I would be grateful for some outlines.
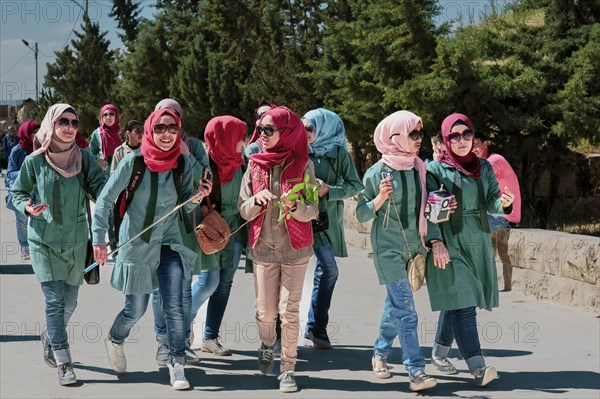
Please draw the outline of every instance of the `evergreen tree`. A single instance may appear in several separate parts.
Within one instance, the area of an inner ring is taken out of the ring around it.
[[[76,38],[71,41],[72,50],[69,46],[56,53],[56,59],[54,63],[46,65],[48,69],[45,79],[45,86],[53,100],[69,103],[75,108],[81,121],[80,132],[85,136],[90,134],[98,125],[99,110],[102,105],[111,101],[111,90],[116,78],[113,62],[115,54],[113,50],[109,50],[109,41],[105,38],[106,32],[101,33],[99,24],[91,22],[88,16],[84,13],[84,21],[81,27],[82,32],[75,32]]]
[[[113,0],[113,4],[109,16],[110,16],[116,19],[118,26],[124,33],[118,33],[119,37],[125,45],[129,47],[135,42],[138,32],[138,27],[140,16],[140,2],[133,0]]]

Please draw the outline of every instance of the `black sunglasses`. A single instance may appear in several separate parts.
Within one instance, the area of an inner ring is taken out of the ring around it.
[[[105,116],[109,116],[111,117],[116,115],[112,112],[106,112],[102,115]]]
[[[315,126],[311,125],[306,125],[305,128],[306,132],[311,133],[315,132]]]
[[[449,142],[454,143],[459,143],[462,139],[465,141],[471,141],[474,137],[474,132],[471,130],[466,130],[462,132],[462,134],[457,132],[451,133],[449,134],[448,138]]]
[[[281,130],[271,126],[257,125],[256,128],[256,130],[258,134],[259,135],[263,133],[268,137],[269,137],[273,136],[276,131]]]
[[[75,129],[77,129],[79,126],[79,120],[75,119],[63,118],[58,119],[58,121],[59,127],[66,127],[70,125]]]
[[[156,134],[164,134],[168,132],[168,133],[173,134],[178,134],[180,130],[179,126],[176,124],[172,124],[168,125],[164,124],[155,124],[153,127],[153,132]]]
[[[411,131],[408,135],[409,136],[411,140],[416,141],[423,138],[425,134],[425,133],[422,129],[421,131],[413,130],[415,131]]]

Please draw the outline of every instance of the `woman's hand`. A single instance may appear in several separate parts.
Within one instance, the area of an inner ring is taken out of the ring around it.
[[[450,203],[450,213],[454,213],[458,206],[458,204],[455,198],[452,198],[451,202]]]
[[[278,198],[267,189],[265,189],[261,191],[254,195],[254,201],[255,205],[262,206],[264,206],[268,204],[268,202],[272,200]]]
[[[500,203],[503,208],[506,208],[512,204],[514,200],[514,195],[511,191],[507,185],[500,197]]]
[[[393,191],[392,178],[391,176],[381,180],[379,186],[379,192],[378,196],[384,201],[388,199],[391,192]]]
[[[329,188],[328,184],[323,181],[322,180],[317,178],[318,179],[315,179],[317,184],[321,187],[318,193],[318,196],[321,197],[325,195],[329,192]]]
[[[432,241],[432,248],[434,260],[434,265],[441,269],[445,269],[446,265],[450,262],[450,257],[446,247],[442,241]]]
[[[201,180],[200,183],[200,187],[198,191],[194,196],[191,202],[195,204],[199,204],[203,199],[211,193],[212,189],[212,181],[206,180]]]
[[[280,199],[281,204],[289,210],[295,209],[296,207],[296,202],[295,200],[293,201],[288,200],[286,197],[291,194],[291,191],[287,191],[281,195],[279,201]]]
[[[32,206],[32,201],[30,198],[26,203],[25,209],[26,213],[27,213],[32,216],[38,216],[43,212],[50,207],[46,204],[39,205],[35,206]]]
[[[94,259],[98,265],[102,265],[106,263],[108,252],[107,245],[105,244],[93,244]]]

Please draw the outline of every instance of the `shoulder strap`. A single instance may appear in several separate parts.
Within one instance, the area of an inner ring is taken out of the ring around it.
[[[174,170],[174,183],[178,198],[178,204],[182,201],[182,185],[183,177],[185,169],[185,157],[181,153],[177,160],[177,166]]]
[[[146,169],[146,166],[142,155],[136,155],[134,158],[134,163],[132,172],[130,178],[129,182],[126,189],[127,193],[126,200],[126,208],[129,206],[133,198],[133,195],[136,189],[138,188]]]

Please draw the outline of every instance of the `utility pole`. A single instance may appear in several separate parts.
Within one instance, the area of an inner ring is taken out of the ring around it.
[[[39,53],[38,46],[38,42],[34,43],[34,47],[31,47],[27,41],[23,39],[22,38],[22,42],[30,49],[34,52],[36,71],[36,81],[35,85],[36,89],[36,102],[40,101],[39,100],[39,95],[38,64],[38,51]]]

